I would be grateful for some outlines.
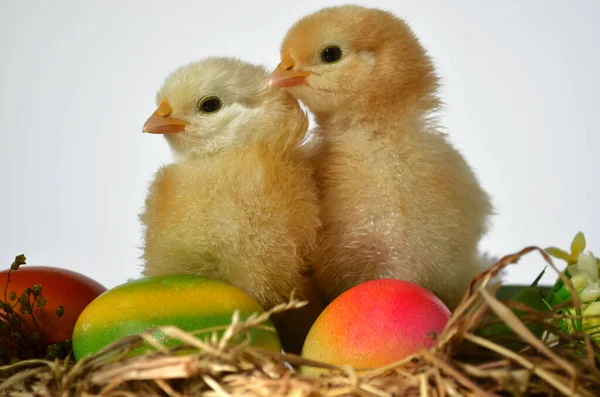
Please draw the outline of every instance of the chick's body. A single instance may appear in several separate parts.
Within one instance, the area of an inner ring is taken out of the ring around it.
[[[328,139],[317,156],[317,176],[322,198],[322,229],[315,268],[315,275],[330,301],[352,286],[377,278],[395,278],[407,280],[426,287],[435,293],[450,307],[454,307],[460,300],[473,276],[482,269],[477,248],[478,237],[485,230],[480,218],[487,210],[486,202],[481,200],[481,192],[461,156],[449,146],[442,135],[424,136],[410,132],[396,140],[386,137],[386,128],[395,128],[388,126],[363,126],[353,125],[352,130],[361,137],[349,139],[347,132],[340,137]],[[373,127],[381,137],[370,140],[361,138],[366,134],[373,135]],[[321,132],[325,134],[336,134],[335,127],[325,127]]]
[[[298,352],[304,336],[320,309],[307,274],[310,270],[306,257],[314,248],[319,224],[317,195],[311,167],[300,160],[299,143],[307,130],[307,119],[296,100],[268,87],[266,70],[231,59],[210,58],[182,67],[169,76],[158,95],[159,108],[146,124],[146,131],[164,133],[178,157],[177,161],[160,169],[150,187],[145,209],[140,218],[145,228],[143,257],[145,265],[143,273],[148,276],[178,273],[200,275],[225,281],[245,291],[266,309],[288,300],[292,291],[296,288],[296,297],[309,300],[309,306],[293,313],[291,325],[281,318],[273,319],[280,332],[284,349]]]
[[[163,167],[152,184],[142,219],[147,228],[144,257],[146,265],[144,273],[148,275],[167,274],[173,272],[203,275],[224,280],[245,290],[265,307],[269,308],[288,299],[293,288],[301,288],[300,277],[306,269],[305,256],[316,240],[315,226],[317,222],[314,191],[308,187],[312,184],[310,169],[296,165],[288,159],[265,150],[250,150],[246,149],[209,159],[185,160]]]
[[[272,75],[271,86],[286,87],[315,114],[319,144],[313,158],[320,192],[322,225],[315,262],[315,274],[326,297],[331,300],[352,286],[372,279],[389,277],[411,281],[430,289],[452,309],[458,304],[474,275],[483,269],[478,252],[479,240],[486,230],[487,217],[493,211],[489,198],[462,156],[439,131],[433,114],[440,106],[435,94],[438,84],[431,62],[410,29],[403,22],[387,12],[356,6],[343,6],[324,9],[297,22],[288,32],[281,48],[282,62]]]

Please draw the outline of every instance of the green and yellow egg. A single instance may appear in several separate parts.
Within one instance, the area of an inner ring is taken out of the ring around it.
[[[73,352],[77,360],[97,352],[111,343],[123,337],[140,333],[149,329],[169,325],[173,325],[190,332],[206,329],[220,328],[218,335],[222,335],[225,329],[231,322],[234,312],[238,311],[242,321],[254,313],[263,313],[263,308],[245,292],[225,282],[191,275],[169,275],[142,278],[125,283],[109,290],[100,295],[85,308],[77,320],[73,333]],[[249,344],[278,352],[282,351],[280,341],[271,321],[267,320],[263,325],[269,326],[273,329],[255,328],[250,331]],[[154,336],[165,346],[172,346],[180,342],[158,331]],[[136,354],[143,352],[151,348],[147,343],[133,353]],[[202,339],[211,336],[209,332],[197,336]]]

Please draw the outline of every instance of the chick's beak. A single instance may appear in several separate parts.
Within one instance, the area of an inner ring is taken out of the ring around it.
[[[277,88],[297,86],[306,82],[306,78],[312,73],[299,70],[293,70],[295,66],[294,60],[287,54],[282,57],[281,61],[277,67],[272,73],[270,77],[269,86]]]
[[[182,120],[170,117],[173,111],[167,99],[165,99],[160,104],[156,111],[148,118],[143,127],[143,132],[158,134],[164,134],[175,133],[183,131],[187,123]]]

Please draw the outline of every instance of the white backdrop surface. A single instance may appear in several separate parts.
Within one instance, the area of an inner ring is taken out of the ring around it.
[[[275,1],[73,1],[2,1],[0,8],[0,265],[5,269],[17,254],[26,253],[29,263],[62,267],[79,271],[110,287],[140,275],[141,228],[137,218],[149,183],[159,165],[172,161],[170,150],[162,137],[141,134],[142,124],[154,109],[154,94],[168,73],[183,63],[209,55],[232,55],[273,68],[277,63],[279,43],[288,27],[298,18],[317,9],[340,2],[319,0],[291,2]],[[498,214],[481,246],[494,255],[508,254],[531,244],[567,246],[579,229],[587,235],[589,249],[600,251],[600,133],[597,119],[600,72],[600,1],[424,1],[357,1],[356,3],[389,9],[409,22],[434,59],[443,81],[442,97],[447,105],[442,118],[453,143],[462,151],[491,195]],[[508,272],[509,282],[529,283],[542,268],[542,260],[534,254]],[[551,283],[555,276],[550,273],[543,282]]]

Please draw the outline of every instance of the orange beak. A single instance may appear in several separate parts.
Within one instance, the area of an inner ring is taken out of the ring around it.
[[[304,71],[294,70],[295,64],[294,60],[286,53],[277,67],[272,73],[270,77],[269,86],[275,88],[290,87],[300,85],[305,83],[307,77],[312,73]]]
[[[168,101],[165,98],[161,103],[155,112],[148,118],[143,127],[143,132],[158,134],[164,134],[175,133],[183,131],[187,123],[182,120],[170,117],[173,111]]]

